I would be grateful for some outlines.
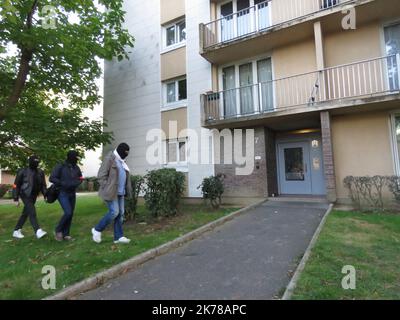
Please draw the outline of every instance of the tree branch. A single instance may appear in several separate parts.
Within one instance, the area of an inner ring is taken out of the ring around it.
[[[24,47],[21,45],[20,50],[21,48],[21,53],[20,64],[17,77],[11,94],[8,100],[8,104],[7,109],[13,108],[18,102],[25,87],[26,82],[30,69],[30,63],[32,59],[33,55],[33,49]],[[33,16],[37,8],[38,4],[38,0],[34,0],[30,10],[27,16],[26,23],[26,29],[29,30],[32,26]],[[7,110],[3,110],[0,115],[0,121],[5,119],[6,114]]]

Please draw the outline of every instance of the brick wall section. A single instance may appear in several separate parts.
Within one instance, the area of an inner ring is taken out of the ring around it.
[[[324,111],[320,113],[321,125],[322,142],[323,156],[325,176],[327,195],[328,201],[332,202],[336,202],[337,198],[336,189],[336,181],[334,164],[333,155],[332,136],[331,129],[331,120],[330,115],[328,111]]]
[[[223,164],[221,159],[222,164],[215,164],[215,173],[218,174],[220,173],[225,174],[225,191],[224,196],[229,197],[268,197],[267,183],[266,149],[265,151],[266,144],[264,126],[255,128],[255,157],[260,156],[262,160],[255,161],[254,171],[249,175],[244,176],[236,175],[235,171],[236,165],[234,164]]]
[[[267,174],[268,197],[273,195],[277,196],[279,192],[278,187],[277,165],[276,148],[276,136],[275,132],[265,127],[266,158]]]

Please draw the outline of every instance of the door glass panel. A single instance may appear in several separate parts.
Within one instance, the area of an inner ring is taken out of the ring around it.
[[[269,3],[264,0],[255,0],[254,3],[256,6],[257,15],[258,23],[258,30],[264,29],[270,27],[269,10]]]
[[[240,92],[240,106],[241,114],[245,114],[254,113],[253,94],[253,80],[252,63],[250,63],[239,66],[239,70]]]
[[[246,35],[247,34],[251,32],[251,27],[250,8],[249,10],[250,5],[250,1],[248,0],[238,0],[237,3],[237,32],[238,36]]]
[[[176,91],[175,82],[167,84],[167,103],[172,103],[176,101]]]
[[[233,12],[233,2],[229,2],[221,6],[221,19],[221,31],[221,41],[227,41],[234,38],[234,33]]]
[[[259,90],[260,105],[262,111],[271,111],[274,109],[273,102],[273,91],[272,74],[272,70],[271,59],[265,59],[257,62],[257,73],[259,86],[258,90]]]
[[[223,92],[224,113],[225,117],[230,117],[236,115],[237,111],[236,110],[236,100],[235,77],[235,68],[236,67],[232,66],[223,69],[223,86],[224,94]]]
[[[175,26],[173,26],[169,27],[166,31],[167,37],[166,41],[167,39],[167,44],[165,45],[169,46],[175,44]]]
[[[385,28],[385,40],[386,52],[388,55],[392,55],[400,53],[400,24],[395,25],[391,26]],[[395,56],[391,56],[393,57],[388,57],[387,61],[388,67],[388,73],[389,87],[391,91],[399,90],[400,86],[399,81],[399,67]]]
[[[179,42],[183,42],[182,41],[186,40],[186,22],[184,21],[179,24],[178,23],[179,38]]]
[[[285,173],[285,177],[286,181],[304,181],[305,179],[304,171],[304,167],[303,148],[284,148]]]
[[[185,79],[183,80],[178,81],[178,92],[179,96],[178,99],[181,100],[186,100],[187,98],[187,80]]]

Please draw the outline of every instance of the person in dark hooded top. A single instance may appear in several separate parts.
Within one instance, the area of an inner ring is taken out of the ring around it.
[[[18,207],[20,203],[19,200],[21,198],[24,204],[23,212],[14,230],[13,235],[14,238],[21,239],[25,237],[22,233],[22,229],[28,217],[33,228],[36,236],[39,239],[45,236],[47,233],[40,228],[38,223],[35,205],[37,197],[41,191],[46,200],[46,188],[45,173],[39,168],[40,159],[35,154],[29,158],[29,167],[21,170],[17,174],[13,188],[13,197]]]
[[[81,170],[78,165],[79,157],[79,152],[72,150],[67,153],[67,158],[65,162],[56,166],[53,170],[49,179],[60,191],[58,200],[64,212],[64,213],[55,230],[55,239],[58,241],[66,240],[67,241],[71,241],[70,231],[76,203],[76,191],[83,179]]]

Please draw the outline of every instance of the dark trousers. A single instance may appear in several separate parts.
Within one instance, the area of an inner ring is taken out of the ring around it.
[[[37,197],[36,196],[33,196],[29,197],[20,197],[24,204],[24,207],[21,215],[15,228],[15,230],[17,230],[22,229],[28,217],[29,217],[30,222],[35,232],[36,233],[38,229],[40,229],[37,219],[37,217],[35,205]]]
[[[56,232],[58,233],[62,233],[64,237],[69,236],[70,234],[70,230],[74,213],[76,201],[76,194],[75,192],[71,193],[69,193],[61,191],[59,195],[58,200],[64,212],[64,213],[56,228]]]

